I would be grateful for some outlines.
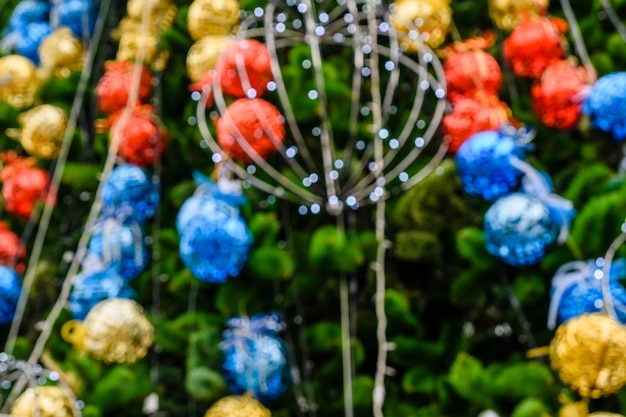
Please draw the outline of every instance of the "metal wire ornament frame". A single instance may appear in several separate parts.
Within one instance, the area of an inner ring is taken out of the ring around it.
[[[397,34],[390,20],[390,12],[378,0],[287,0],[271,2],[263,9],[259,8],[240,25],[236,40],[255,38],[264,42],[270,52],[273,80],[267,87],[283,114],[288,136],[284,144],[271,131],[269,122],[259,110],[253,110],[263,129],[280,156],[267,161],[258,154],[231,121],[229,127],[236,142],[252,161],[248,166],[240,165],[223,152],[207,122],[207,97],[213,96],[217,112],[210,112],[213,120],[227,112],[227,102],[218,76],[197,95],[197,123],[205,145],[213,152],[213,161],[253,186],[274,196],[300,204],[299,214],[317,213],[324,207],[329,214],[337,216],[337,229],[345,229],[345,208],[355,210],[364,205],[375,205],[375,228],[378,245],[375,261],[370,265],[376,276],[375,307],[376,311],[378,352],[372,397],[374,417],[382,417],[385,394],[384,378],[388,372],[387,353],[391,348],[386,338],[385,291],[385,255],[390,244],[386,239],[385,202],[387,198],[418,183],[438,166],[447,153],[447,144],[443,143],[422,155],[434,140],[447,107],[445,79],[442,66],[435,53],[424,44],[416,22],[406,22],[413,30],[407,35],[414,43],[416,54],[408,55],[400,47]],[[325,77],[325,62],[335,53],[343,53],[342,58],[351,60],[352,68],[347,130],[339,134],[332,121],[330,96]],[[344,408],[345,417],[354,417],[352,393],[353,366],[351,343],[348,279],[344,276],[340,278]],[[307,44],[310,55],[302,65],[305,70],[310,69],[314,88],[304,92],[301,85],[288,85],[283,69],[291,48]],[[302,94],[317,102],[317,123],[300,123],[294,111],[295,94]],[[243,56],[236,56],[237,73],[248,98],[257,98],[258,92],[251,87]],[[399,101],[409,111],[401,117],[397,114]],[[218,62],[215,73],[220,75],[223,63]]]
[[[340,214],[346,206],[354,209],[388,198],[393,192],[408,189],[436,167],[447,151],[442,143],[431,162],[416,172],[410,172],[415,161],[433,140],[446,109],[444,76],[442,66],[434,53],[421,42],[418,28],[414,31],[419,53],[412,56],[403,53],[398,43],[398,36],[388,18],[388,12],[376,1],[336,1],[337,5],[330,13],[318,13],[315,5],[310,0],[288,1],[285,6],[271,2],[266,8],[243,21],[236,39],[257,38],[265,42],[271,54],[273,78],[272,88],[283,112],[288,133],[288,140],[283,144],[274,136],[260,111],[256,114],[285,166],[302,182],[297,182],[259,155],[234,126],[230,126],[237,143],[252,160],[252,165],[245,167],[228,158],[223,152],[208,124],[206,98],[210,94],[214,95],[217,111],[221,116],[226,112],[227,102],[218,79],[206,87],[197,107],[198,126],[205,143],[214,154],[214,161],[223,162],[230,171],[260,189],[278,197],[309,206],[317,204],[325,207],[330,214]],[[352,93],[348,134],[341,147],[330,122],[328,98],[324,76],[324,62],[327,50],[336,52],[338,47],[350,48],[353,53]],[[315,90],[297,92],[297,86],[287,85],[281,67],[290,48],[306,43],[310,48]],[[318,102],[319,124],[315,126],[320,148],[318,153],[306,146],[307,133],[303,132],[294,113],[292,95],[308,93]],[[251,88],[242,56],[237,60],[238,74],[249,98],[256,98],[257,92]],[[395,115],[399,88],[409,104],[410,112],[402,122]],[[370,125],[370,137],[362,140],[359,126]],[[411,92],[404,91],[409,77]],[[427,106],[433,111],[427,115],[423,111]],[[215,71],[220,72],[220,63]]]

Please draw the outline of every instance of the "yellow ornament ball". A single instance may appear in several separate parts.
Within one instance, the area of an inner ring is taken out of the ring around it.
[[[0,101],[6,102],[17,108],[27,107],[33,104],[34,98],[39,82],[35,65],[28,59],[19,55],[8,55],[0,58]]]
[[[170,0],[128,0],[127,5],[127,14],[130,19],[137,22],[140,26],[144,15],[148,18],[148,30],[154,32],[160,32],[171,27],[177,12],[176,6]]]
[[[41,386],[33,389],[28,389],[18,397],[11,409],[11,416],[16,417],[72,417],[74,416],[72,403],[63,389],[57,386]]]
[[[444,42],[448,32],[451,22],[452,12],[448,0],[396,0],[392,8],[390,20],[397,32],[400,44],[405,50],[412,52],[419,50],[419,43],[416,41],[419,36],[425,45],[431,48],[436,48]]]
[[[558,374],[563,383],[570,386],[579,393],[582,397],[597,398],[614,393],[626,384],[626,357],[624,353],[626,349],[626,327],[606,315],[597,313],[583,315],[565,322],[558,327],[549,349],[551,366]]]
[[[145,315],[143,308],[133,300],[113,298],[102,301],[92,308],[82,323],[74,320],[66,323],[62,329],[62,334],[65,340],[73,344],[76,349],[84,352],[99,360],[109,363],[133,363],[145,357],[153,340],[154,328]]]
[[[40,67],[45,76],[52,76],[65,78],[69,77],[71,73],[82,69],[84,60],[83,45],[80,39],[78,39],[68,27],[61,27],[53,32],[42,41],[39,47]]]
[[[58,107],[47,104],[43,104],[35,107],[19,115],[18,120],[21,129],[7,129],[7,135],[15,139],[19,140],[22,146],[27,153],[39,159],[53,159],[58,156],[66,129],[68,119],[64,110]]]
[[[198,81],[210,70],[215,68],[220,55],[225,48],[228,42],[228,36],[208,36],[194,43],[188,52],[186,61],[187,71],[190,79],[194,82]]]
[[[271,417],[271,412],[250,395],[244,395],[240,396],[232,395],[223,398],[216,402],[206,413],[204,417]]]
[[[192,38],[197,41],[206,36],[213,35],[227,35],[232,33],[238,25],[239,19],[240,7],[237,0],[195,0],[189,8],[187,17],[188,31]]]
[[[158,45],[158,36],[152,32],[127,31],[122,34],[120,38],[116,59],[119,61],[133,61],[137,60],[140,51],[142,51],[143,62],[148,66],[155,70],[159,71],[164,69],[166,65],[169,56],[167,51],[159,50]]]
[[[549,0],[489,0],[489,13],[496,26],[506,32],[511,32],[522,20],[528,16],[539,15],[546,13],[549,5]]]

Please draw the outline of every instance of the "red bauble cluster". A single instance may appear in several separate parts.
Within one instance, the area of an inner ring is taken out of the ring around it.
[[[12,267],[19,273],[23,273],[25,268],[24,261],[26,257],[26,250],[20,239],[9,227],[6,223],[0,221],[0,265]]]
[[[105,73],[99,81],[97,87],[100,111],[109,114],[107,119],[98,123],[98,127],[100,131],[111,129],[110,134],[111,138],[116,137],[118,141],[118,155],[122,161],[145,167],[153,165],[162,155],[166,146],[166,135],[160,123],[151,106],[144,104],[152,92],[152,76],[149,70],[142,66],[140,75],[137,101],[129,116],[123,114],[129,102],[131,92],[134,67],[133,63],[126,61],[110,61],[105,64]]]
[[[448,151],[454,154],[462,144],[474,134],[486,130],[496,130],[503,124],[512,122],[511,112],[507,104],[501,101],[498,96],[502,78],[502,73],[499,65],[495,58],[483,50],[490,47],[495,39],[493,33],[487,32],[481,37],[471,38],[461,42],[457,42],[445,48],[444,72],[448,89],[448,98],[452,107],[452,111],[445,115],[442,122],[442,131],[444,140],[448,145]]]
[[[515,74],[522,77],[538,78],[548,65],[564,58],[566,45],[563,33],[567,31],[567,24],[561,19],[542,17],[531,17],[519,24],[504,42],[503,47],[503,55]]]
[[[4,153],[3,158],[6,164],[0,171],[0,179],[3,183],[2,194],[4,201],[4,207],[7,212],[19,218],[27,219],[31,216],[34,206],[46,198],[49,181],[49,177],[47,171],[35,166],[34,160],[22,157],[18,157],[11,153]]]
[[[549,127],[561,129],[571,129],[578,125],[581,114],[581,93],[585,87],[587,77],[583,69],[575,66],[568,61],[557,61],[546,68],[539,79],[534,81],[531,92],[533,112],[543,124]]]
[[[492,95],[484,92],[480,92],[470,96],[459,96],[453,104],[454,108],[452,112],[444,116],[442,123],[444,139],[448,144],[448,148],[450,152],[455,153],[462,144],[473,135],[480,132],[488,130],[496,130],[503,124],[513,122],[511,111],[506,103],[502,102],[496,95]]]
[[[257,98],[258,99],[238,99],[229,106],[224,114],[217,122],[216,126],[218,142],[222,149],[231,157],[247,162],[252,162],[255,151],[262,159],[274,152],[278,144],[284,141],[285,134],[284,119],[279,110],[266,100]]]
[[[99,107],[102,112],[109,114],[113,113],[122,109],[128,104],[134,69],[134,63],[126,61],[110,61],[104,64],[105,70],[104,74],[100,79],[96,87]],[[141,103],[148,98],[152,91],[152,77],[150,71],[146,68],[142,66],[140,77],[138,93],[138,99]]]
[[[221,88],[224,94],[236,97],[261,97],[267,90],[267,85],[273,78],[271,66],[271,57],[269,51],[265,45],[260,42],[253,39],[243,39],[228,44],[220,56],[216,69],[219,76]],[[249,87],[256,91],[252,93],[248,94]]]
[[[454,53],[445,60],[443,67],[448,89],[448,97],[451,101],[455,101],[457,97],[471,94],[475,91],[483,91],[490,94],[497,95],[500,88],[502,77],[500,66],[493,56],[482,50],[471,50],[462,52]]]
[[[563,34],[567,31],[567,23],[561,19],[545,16],[529,17],[520,23],[504,42],[503,49],[504,56],[516,75],[532,79],[533,83],[531,94],[533,111],[537,118],[546,126],[560,129],[571,129],[578,125],[581,115],[581,94],[584,90],[588,77],[583,69],[566,60],[567,45]]]

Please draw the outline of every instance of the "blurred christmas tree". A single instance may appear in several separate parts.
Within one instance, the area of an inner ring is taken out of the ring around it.
[[[561,330],[549,357],[540,351],[553,340],[556,324],[594,310],[626,320],[622,236],[626,205],[623,149],[626,85],[622,72],[626,67],[625,0],[568,2],[460,0],[335,1],[199,0],[5,0],[1,7],[0,134],[3,225],[0,229],[0,313],[3,351],[0,355],[2,413],[16,415],[173,416],[257,416],[407,416],[585,416],[598,410],[626,414],[623,326],[592,315]],[[248,391],[264,405],[247,397],[223,398]],[[24,387],[41,386],[17,399]]]

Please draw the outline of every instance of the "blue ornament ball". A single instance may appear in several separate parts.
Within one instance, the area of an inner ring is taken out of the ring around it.
[[[239,216],[239,210],[235,207],[227,203],[216,198],[212,194],[206,193],[195,193],[184,202],[177,215],[176,222],[177,234],[182,235],[194,218],[210,213],[218,212],[226,216]]]
[[[534,265],[542,259],[548,249],[555,241],[561,228],[552,219],[548,209],[543,203],[536,199],[520,193],[512,193],[497,200],[486,212],[484,218],[484,238],[487,251],[494,256],[501,259],[506,263],[515,266]]]
[[[121,164],[114,168],[108,176],[105,181],[102,192],[103,212],[105,216],[119,217],[124,218],[131,217],[140,223],[153,216],[159,203],[159,192],[151,177],[147,171],[136,165],[132,164]]]
[[[98,271],[92,271],[84,272],[76,276],[73,288],[70,295],[69,302],[69,308],[73,317],[78,320],[83,320],[94,306],[100,302],[112,298],[119,298],[132,299],[136,298],[136,293],[126,280],[115,271],[111,269],[105,269]]]
[[[14,9],[10,17],[8,27],[8,32],[23,32],[30,23],[41,22],[48,22],[50,9],[50,5],[47,1],[33,0],[21,0]]]
[[[586,114],[590,116],[592,127],[597,128],[611,134],[616,140],[621,141],[626,138],[626,119],[624,116],[626,113],[626,72],[615,72],[603,76],[598,79],[591,90],[591,92],[583,102],[582,111]]]
[[[51,28],[49,23],[45,22],[33,22],[35,23],[30,23],[20,35],[16,44],[16,53],[29,59],[36,65],[38,65],[40,61],[38,49],[42,41],[51,34]]]
[[[135,221],[132,218],[121,221],[115,218],[106,218],[97,222],[87,250],[98,257],[104,266],[110,268],[118,273],[123,277],[127,279],[134,279],[140,272],[144,270],[148,262],[148,254],[146,249],[144,232],[142,227]]]
[[[219,283],[225,282],[229,276],[237,276],[245,264],[253,241],[252,235],[245,221],[237,215],[220,210],[213,210],[194,217],[182,232],[179,248],[180,255],[186,266],[197,279],[208,282]]]
[[[277,399],[287,388],[289,381],[289,369],[285,345],[278,335],[276,330],[259,328],[258,324],[253,323],[257,320],[264,320],[263,315],[259,315],[249,321],[245,319],[236,327],[232,327],[224,333],[223,341],[220,346],[224,356],[223,368],[224,376],[233,394],[242,394],[250,391],[260,402],[267,402]]]
[[[95,26],[97,14],[97,10],[92,0],[61,0],[54,5],[51,11],[51,19],[56,22],[56,27],[64,26],[68,27],[77,38],[81,39],[91,35]]]
[[[593,277],[589,277],[584,280],[576,283],[568,288],[563,294],[558,309],[558,315],[561,322],[589,313],[600,312],[603,310],[604,304],[601,284],[601,280]],[[626,289],[618,282],[612,280],[609,284],[610,292],[617,317],[620,322],[626,323]]]
[[[5,324],[10,323],[13,319],[17,306],[21,291],[21,280],[18,274],[12,269],[8,267],[0,265],[0,324]]]
[[[479,196],[486,200],[491,201],[511,192],[519,185],[522,172],[511,163],[513,157],[524,161],[523,149],[517,143],[515,138],[497,131],[485,131],[473,135],[461,145],[456,154],[456,164],[464,188],[467,193],[474,196]]]

